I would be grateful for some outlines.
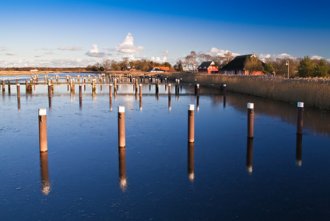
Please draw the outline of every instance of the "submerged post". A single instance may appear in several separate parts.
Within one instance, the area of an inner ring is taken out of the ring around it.
[[[41,108],[38,110],[39,120],[39,142],[40,152],[46,152],[48,151],[47,138],[47,120],[46,109]]]
[[[195,178],[194,167],[194,143],[188,143],[188,178],[190,182],[194,182]]]
[[[120,147],[124,147],[126,146],[126,142],[125,125],[125,107],[123,106],[119,106],[118,109],[118,146]]]
[[[246,162],[246,168],[249,174],[251,175],[253,172],[253,144],[254,140],[251,138],[247,138],[247,145]]]
[[[248,103],[247,105],[248,113],[247,111],[248,119],[248,138],[253,138],[254,136],[254,103]]]
[[[139,96],[142,97],[142,84],[139,84]]]
[[[304,103],[302,102],[298,102],[297,105],[298,112],[297,119],[297,134],[302,134],[303,130],[303,119]]]
[[[194,143],[194,135],[195,137],[194,133],[195,129],[194,120],[194,105],[192,104],[189,105],[188,114],[188,143]]]

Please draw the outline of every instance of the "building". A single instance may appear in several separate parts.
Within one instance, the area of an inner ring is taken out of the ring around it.
[[[247,54],[249,55],[245,55],[237,56],[231,61],[223,67],[221,69],[221,73],[224,74],[246,75],[263,75],[264,71],[265,63],[258,59],[256,55],[252,54]]]
[[[219,68],[218,67],[215,63],[216,62],[210,61],[205,61],[207,62],[202,62],[201,65],[198,66],[198,72],[207,72],[209,74],[213,73],[217,73],[219,72]]]

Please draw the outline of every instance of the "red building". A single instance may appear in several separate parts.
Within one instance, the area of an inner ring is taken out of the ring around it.
[[[218,73],[219,71],[219,69],[217,65],[212,61],[205,61],[207,62],[202,62],[200,66],[198,68],[198,72],[207,72],[209,74],[214,73]]]

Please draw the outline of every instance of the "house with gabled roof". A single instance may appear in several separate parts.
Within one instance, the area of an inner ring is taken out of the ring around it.
[[[206,62],[202,62],[198,67],[198,72],[207,72],[209,74],[213,73],[217,73],[219,72],[219,68],[218,67],[214,61],[204,61]]]
[[[221,68],[221,73],[224,74],[246,75],[263,75],[264,71],[265,63],[258,59],[256,55],[254,54],[249,54],[247,55],[243,55],[237,56],[231,61],[227,64]]]

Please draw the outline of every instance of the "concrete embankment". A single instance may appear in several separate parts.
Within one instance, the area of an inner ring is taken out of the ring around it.
[[[303,101],[306,106],[322,109],[330,110],[330,79],[300,79],[290,79],[270,77],[262,76],[264,77],[252,76],[233,76],[218,74],[214,74],[210,75],[206,74],[178,73],[170,75],[171,78],[182,78],[182,81],[186,83],[198,83],[202,86],[219,87],[223,83],[227,83],[227,90],[233,92],[246,94],[280,101],[294,103],[298,101]]]

